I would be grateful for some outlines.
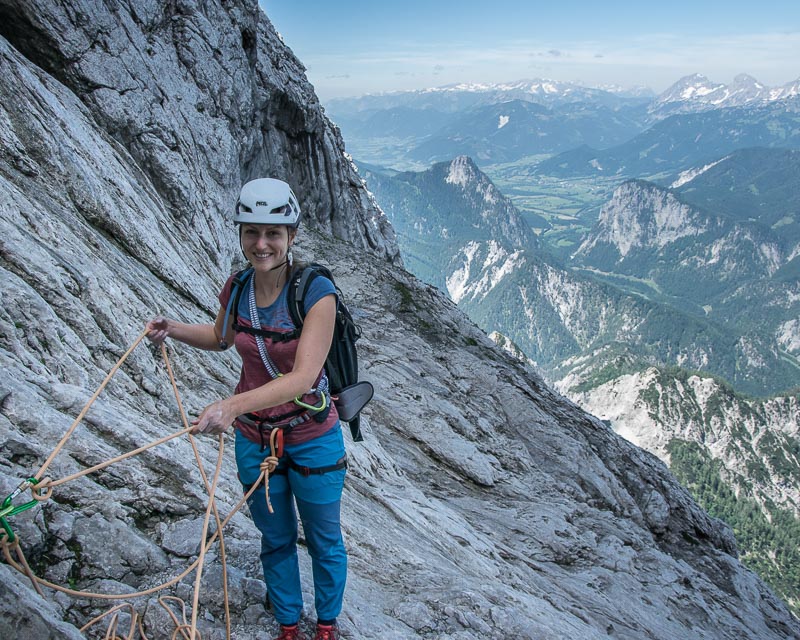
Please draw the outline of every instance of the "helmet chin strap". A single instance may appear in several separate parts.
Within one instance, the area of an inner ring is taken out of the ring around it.
[[[281,263],[269,269],[269,271],[272,271],[277,269],[282,268],[289,264],[289,262],[288,258]]]
[[[277,265],[269,269],[270,272],[279,269],[285,268],[291,265],[287,257],[284,261]],[[281,280],[280,276],[277,276],[275,284],[275,288],[278,289],[281,287]]]

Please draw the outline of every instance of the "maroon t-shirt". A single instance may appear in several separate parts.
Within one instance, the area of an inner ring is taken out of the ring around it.
[[[234,345],[242,360],[242,367],[239,381],[235,389],[236,394],[258,388],[272,380],[260,356],[254,335],[243,332],[236,332]],[[258,312],[261,329],[283,333],[291,332],[295,327],[288,309],[287,298],[288,282],[274,303],[267,307],[259,307]],[[337,408],[331,403],[331,410],[323,423],[316,422],[313,418],[294,427],[286,436],[286,443],[293,444],[308,441],[328,431],[338,420]],[[281,373],[289,373],[293,368],[299,339],[283,342],[274,342],[266,336],[264,342],[271,359]],[[306,314],[320,298],[335,293],[334,285],[327,279],[317,276],[310,285],[305,300]],[[252,277],[243,286],[238,307],[238,323],[244,326],[252,326],[249,304]],[[284,404],[264,409],[255,413],[261,418],[284,415],[301,409],[291,401]],[[248,439],[261,444],[262,438],[257,428],[246,425],[237,420],[235,426]],[[218,297],[222,308],[226,308],[231,295],[233,275],[226,282]],[[305,394],[302,399],[304,403],[314,406],[318,405],[320,400],[315,394]],[[323,375],[324,368],[315,381],[315,388]],[[268,429],[264,435],[268,438]]]

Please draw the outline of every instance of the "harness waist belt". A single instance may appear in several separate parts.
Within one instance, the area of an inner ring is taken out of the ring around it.
[[[270,429],[277,428],[281,428],[287,431],[298,425],[313,419],[307,411],[303,411],[285,424],[272,424],[269,419],[261,419],[251,414],[244,414],[237,416],[236,420],[246,426],[262,430],[266,427]]]
[[[286,455],[287,466],[281,466],[270,473],[271,476],[278,475],[287,475],[289,468],[307,477],[310,475],[321,475],[326,473],[348,468],[348,463],[346,454],[334,464],[326,466],[313,468],[299,465]],[[243,483],[245,493],[252,488],[252,483],[248,484]]]

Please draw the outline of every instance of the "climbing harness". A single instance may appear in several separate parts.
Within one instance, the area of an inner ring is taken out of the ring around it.
[[[309,467],[297,464],[284,450],[284,436],[287,430],[275,427],[271,432],[269,445],[271,450],[271,455],[264,460],[274,460],[275,464],[270,466],[269,473],[275,475],[286,475],[289,468],[290,468],[305,476],[322,474],[348,468],[346,455],[339,459],[335,464],[319,467]],[[263,438],[263,421],[259,421],[256,415],[254,420],[249,414],[237,417],[237,420],[248,426],[259,428],[259,431],[262,435],[262,451],[266,448]],[[252,485],[245,484],[245,491],[249,491]],[[281,467],[277,466],[280,461],[285,461],[285,465]]]
[[[224,449],[224,436],[220,433],[216,466],[213,479],[209,481],[180,397],[165,345],[160,345],[161,354],[167,371],[183,424],[182,429],[132,451],[55,481],[43,475],[82,421],[92,405],[114,375],[147,334],[146,329],[113,367],[37,473],[21,482],[17,488],[3,500],[0,510],[0,545],[7,564],[27,576],[38,593],[43,596],[42,586],[79,598],[125,600],[154,594],[176,584],[196,569],[191,621],[187,621],[184,603],[183,621],[179,622],[168,606],[168,602],[184,602],[172,596],[161,596],[158,601],[169,613],[176,625],[173,640],[180,634],[186,640],[202,640],[197,628],[201,579],[206,553],[219,537],[227,640],[231,640],[231,627],[229,606],[226,553],[223,530],[260,484],[265,482],[267,506],[272,511],[268,491],[268,476],[277,466],[282,444],[280,430],[275,430],[270,438],[271,454],[262,464],[260,476],[223,521],[219,516],[215,496],[222,465]],[[34,575],[23,553],[19,537],[13,530],[9,519],[22,513],[49,499],[56,487],[104,468],[183,435],[188,435],[209,500],[204,515],[198,558],[178,576],[160,585],[131,594],[102,594],[75,590],[51,583]],[[81,629],[81,633],[104,619],[109,619],[106,635],[109,639],[132,640],[137,629],[143,640],[147,640],[141,617],[131,604],[121,604],[90,621]],[[117,635],[120,610],[128,609],[131,618],[130,629],[124,639]],[[29,488],[32,494],[31,501],[15,506],[13,502]],[[212,513],[216,524],[216,530],[209,537],[208,530]]]

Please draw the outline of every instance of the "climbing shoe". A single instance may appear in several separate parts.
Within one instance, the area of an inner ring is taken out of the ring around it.
[[[280,625],[280,634],[273,640],[307,640],[307,636],[302,632],[297,624],[292,625]],[[331,638],[335,638],[337,636],[330,636]]]
[[[314,640],[339,640],[341,636],[340,636],[337,625],[327,625],[317,624],[316,633]]]

